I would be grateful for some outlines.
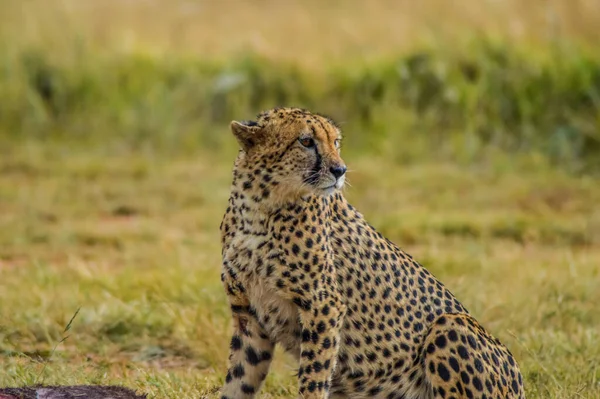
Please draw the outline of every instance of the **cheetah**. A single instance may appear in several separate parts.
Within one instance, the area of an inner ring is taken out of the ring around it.
[[[221,226],[222,248],[222,281],[232,313],[234,331],[230,342],[229,365],[220,399],[254,398],[267,375],[276,343],[294,355],[299,364],[297,373],[300,398],[375,398],[398,399],[463,398],[525,398],[522,375],[514,358],[507,348],[483,328],[445,286],[410,256],[376,231],[342,195],[346,166],[340,155],[341,130],[330,118],[298,108],[275,108],[260,114],[255,121],[232,121],[230,127],[241,148],[235,161],[230,198]]]

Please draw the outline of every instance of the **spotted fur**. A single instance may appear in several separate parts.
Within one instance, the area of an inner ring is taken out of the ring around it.
[[[234,330],[230,345],[229,366],[221,399],[251,398],[255,396],[268,372],[275,344],[280,344],[298,359],[299,396],[305,398],[376,398],[399,399],[460,398],[524,398],[523,381],[517,364],[508,349],[481,327],[449,290],[421,265],[374,229],[345,199],[340,191],[344,183],[345,165],[339,153],[340,130],[329,118],[300,109],[294,108],[276,108],[259,115],[257,121],[231,123],[231,128],[242,148],[235,163],[231,196],[221,227],[223,264],[222,279],[233,314]]]

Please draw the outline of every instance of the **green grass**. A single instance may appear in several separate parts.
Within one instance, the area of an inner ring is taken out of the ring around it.
[[[224,376],[230,320],[219,278],[220,260],[218,225],[227,200],[234,147],[209,156],[205,150],[192,155],[134,151],[115,152],[66,142],[32,140],[4,146],[0,164],[0,330],[0,386],[31,384],[120,383],[161,398],[213,397]],[[485,167],[435,162],[398,163],[356,154],[344,157],[352,170],[347,195],[376,227],[426,265],[454,291],[483,324],[508,345],[522,365],[529,398],[599,397],[600,393],[600,317],[594,309],[600,298],[597,288],[600,277],[600,190],[594,177],[576,177],[543,165],[534,167],[531,160],[511,161],[500,156]],[[294,397],[293,362],[281,352],[263,391],[267,397]],[[78,309],[69,331],[63,331]]]
[[[278,105],[295,105],[319,110],[344,123],[351,148],[379,152],[393,149],[386,155],[400,161],[410,158],[452,159],[472,162],[487,156],[489,149],[523,153],[539,153],[551,163],[570,172],[598,172],[600,164],[600,57],[576,47],[555,47],[536,57],[506,43],[480,39],[461,49],[447,50],[433,47],[407,54],[387,55],[376,62],[339,67],[322,67],[320,71],[301,69],[297,65],[255,57],[233,58],[225,62],[173,56],[167,59],[137,54],[102,56],[85,47],[78,50],[74,59],[57,60],[46,50],[21,50],[0,55],[0,136],[13,140],[24,137],[45,138],[65,137],[79,141],[119,140],[119,144],[135,148],[151,146],[167,149],[218,147],[224,142],[218,130],[233,118],[250,118],[259,110]]]

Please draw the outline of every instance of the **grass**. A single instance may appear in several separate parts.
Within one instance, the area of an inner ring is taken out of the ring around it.
[[[20,2],[0,0],[0,15],[4,16],[0,32],[11,37],[12,46],[34,45],[52,48],[54,56],[62,58],[72,53],[73,46],[89,45],[101,53],[141,51],[155,55],[190,54],[203,58],[227,60],[242,53],[259,54],[267,58],[292,62],[306,68],[319,69],[324,66],[353,64],[367,60],[378,60],[381,56],[421,49],[425,43],[442,47],[454,47],[474,37],[488,35],[537,48],[566,42],[582,44],[594,49],[600,39],[597,27],[600,20],[600,5],[595,0],[536,0],[525,2],[518,0],[481,1],[467,0],[457,3],[440,0],[409,1],[379,0],[366,2],[360,0],[334,1],[326,3],[316,0],[293,0],[282,2],[267,0],[252,2],[241,0],[226,0],[226,8],[221,3],[204,0],[172,0],[167,7],[163,0],[107,0],[102,2],[91,0],[31,0]]]
[[[218,227],[226,205],[236,146],[226,127],[230,118],[244,119],[275,104],[301,105],[330,114],[342,122],[346,136],[343,155],[351,170],[346,195],[382,233],[408,251],[439,277],[489,330],[507,344],[521,364],[529,398],[596,398],[600,396],[600,291],[600,187],[597,183],[600,154],[600,63],[598,48],[599,3],[582,0],[470,2],[462,9],[440,0],[415,3],[385,1],[319,5],[315,1],[259,2],[259,6],[232,0],[227,13],[214,2],[173,1],[168,8],[158,1],[125,1],[35,0],[20,2],[0,1],[0,291],[0,385],[119,383],[160,398],[216,397],[224,377],[230,318],[220,281],[220,249]],[[267,398],[295,398],[294,362],[279,352],[262,393]]]
[[[226,203],[233,150],[221,154],[171,157],[137,152],[113,155],[93,149],[71,152],[63,146],[33,142],[12,147],[0,160],[1,247],[0,334],[0,386],[39,383],[122,383],[161,398],[216,397],[211,393],[223,380],[230,320],[219,278],[218,224]],[[419,259],[453,290],[479,319],[511,348],[523,367],[529,398],[597,397],[600,393],[600,344],[597,282],[600,277],[600,190],[592,177],[575,177],[547,168],[505,170],[495,165],[486,169],[435,163],[399,165],[383,159],[355,156],[345,158],[353,170],[347,195],[380,230]],[[267,397],[294,397],[293,363],[279,355],[266,387]],[[53,351],[78,308],[67,338]]]
[[[463,49],[450,53],[431,49],[390,57],[372,65],[329,69],[313,72],[280,62],[253,57],[233,59],[226,63],[177,57],[166,59],[139,55],[102,57],[83,49],[80,61],[53,61],[46,50],[25,50],[15,55],[0,56],[5,68],[0,71],[0,136],[14,141],[24,137],[60,138],[97,143],[113,137],[129,147],[152,146],[162,151],[223,146],[222,135],[214,133],[233,118],[248,117],[275,104],[293,104],[320,110],[343,122],[352,147],[361,151],[392,152],[384,155],[397,159],[442,157],[475,161],[491,150],[525,153],[540,153],[556,166],[576,173],[600,171],[600,58],[581,52],[550,51],[554,58],[535,59],[505,45],[482,39]]]

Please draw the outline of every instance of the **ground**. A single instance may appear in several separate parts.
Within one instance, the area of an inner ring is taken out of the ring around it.
[[[219,223],[228,197],[234,149],[211,155],[202,152],[174,157],[155,153],[102,151],[92,148],[70,151],[68,146],[33,142],[4,146],[0,160],[0,316],[0,385],[100,383],[121,383],[158,397],[181,398],[204,396],[213,398],[224,377],[230,322],[229,312],[219,279],[220,267]],[[385,159],[344,155],[350,169],[347,196],[379,230],[423,263],[455,293],[481,323],[509,347],[521,364],[529,398],[599,397],[600,393],[600,317],[595,308],[600,299],[597,283],[600,276],[600,189],[593,178],[569,176],[554,169],[502,159],[481,165],[463,166],[438,162],[398,164]],[[294,363],[280,350],[262,393],[268,398],[292,398],[295,394]]]

